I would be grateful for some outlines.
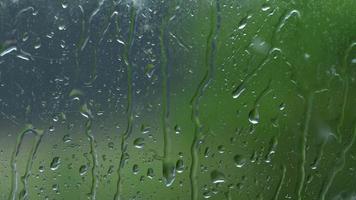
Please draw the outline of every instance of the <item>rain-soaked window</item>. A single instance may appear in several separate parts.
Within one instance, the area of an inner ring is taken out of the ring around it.
[[[302,0],[298,1],[276,0],[0,0],[0,200],[113,200],[238,200],[281,199],[304,200],[351,200],[356,198],[356,4],[354,0]]]

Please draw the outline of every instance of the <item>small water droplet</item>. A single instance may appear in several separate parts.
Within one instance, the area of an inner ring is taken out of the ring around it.
[[[52,132],[56,129],[55,128],[54,126],[50,126],[49,129],[50,132]]]
[[[66,30],[66,26],[64,25],[59,25],[58,28],[58,30],[62,31]]]
[[[234,99],[236,99],[240,97],[241,95],[246,89],[242,83],[232,92],[232,94]]]
[[[249,17],[247,16],[242,19],[240,21],[238,25],[238,29],[241,30],[245,28],[247,24],[248,20]]]
[[[149,126],[143,125],[141,127],[141,132],[142,134],[146,134],[149,133],[151,128]]]
[[[34,43],[34,49],[39,49],[41,46],[41,39],[39,38],[38,37]]]
[[[39,166],[39,171],[40,173],[44,172],[44,166]]]
[[[58,191],[59,187],[59,185],[57,184],[53,184],[52,187],[53,192],[54,191]]]
[[[176,134],[180,134],[181,133],[181,129],[177,124],[174,128]]]
[[[114,148],[114,143],[113,142],[109,142],[108,145],[109,148],[112,149]]]
[[[83,165],[79,168],[79,172],[80,176],[82,176],[86,174],[88,170],[88,169],[87,165]]]
[[[144,147],[145,143],[144,138],[138,137],[140,138],[136,138],[133,142],[134,146],[139,149],[142,149]]]
[[[147,171],[147,177],[151,179],[155,178],[154,177],[154,172],[152,168],[148,168]]]
[[[243,167],[246,163],[247,160],[242,156],[240,155],[235,155],[234,158],[235,166],[239,168]]]
[[[62,8],[65,9],[68,7],[68,2],[62,2]]]
[[[212,193],[209,189],[208,191],[203,192],[203,197],[206,199],[208,199],[212,197]]]
[[[125,45],[125,42],[119,39],[116,39],[117,42],[123,45]]]
[[[225,152],[225,148],[224,145],[219,145],[218,148],[218,152],[222,154]]]
[[[178,159],[180,160],[177,160],[176,165],[176,170],[178,173],[182,173],[184,170],[184,166],[185,168],[184,163],[182,159]]]
[[[139,172],[139,168],[137,164],[134,164],[132,170],[134,174],[138,174]]]
[[[61,161],[59,157],[54,157],[51,162],[50,165],[50,169],[53,170],[57,170],[59,168]]]
[[[279,107],[279,110],[282,110],[280,111],[284,110],[286,105],[283,103],[281,103]]]
[[[265,3],[264,3],[261,8],[262,11],[267,11],[271,8],[269,4]]]
[[[64,135],[63,138],[63,142],[66,143],[73,141],[72,140],[71,136],[67,134],[68,135]]]
[[[92,113],[87,104],[85,103],[81,106],[80,111],[81,115],[88,119],[93,117]]]
[[[155,68],[153,64],[150,64],[146,65],[145,71],[145,75],[149,78],[151,78],[152,77],[155,70]]]
[[[219,183],[224,183],[225,181],[225,175],[223,173],[216,170],[213,170],[210,175],[211,175],[211,179],[214,184]]]

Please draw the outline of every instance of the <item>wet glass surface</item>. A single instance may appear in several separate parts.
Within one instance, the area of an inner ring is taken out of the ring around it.
[[[138,0],[1,0],[0,5],[0,199],[122,199],[164,199],[171,200],[225,199],[229,200],[244,199],[356,199],[356,148],[355,144],[356,136],[356,1],[311,1],[255,0],[167,0],[160,1]]]

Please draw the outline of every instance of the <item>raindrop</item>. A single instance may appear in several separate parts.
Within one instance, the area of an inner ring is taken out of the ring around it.
[[[176,165],[176,170],[178,173],[182,173],[184,170],[184,166],[185,168],[184,163],[182,159],[178,159],[180,160],[177,160]]]
[[[53,184],[52,187],[53,192],[54,191],[58,191],[59,187],[59,185],[57,184]]]
[[[248,20],[248,19],[251,17],[247,16],[242,19],[241,20],[238,25],[238,29],[241,30],[245,28],[247,24]]]
[[[44,172],[44,166],[39,166],[39,172],[42,173]]]
[[[252,109],[249,113],[249,117],[248,119],[251,124],[258,124],[260,119],[259,113],[257,108]]]
[[[239,168],[243,167],[246,163],[247,160],[242,156],[240,155],[235,155],[233,159],[234,159],[235,166]]]
[[[88,118],[92,118],[92,113],[87,104],[86,103],[82,105],[80,111],[81,115],[84,116],[84,117],[90,119]]]
[[[151,128],[149,126],[143,125],[141,127],[141,132],[142,134],[146,134],[150,132]]]
[[[151,179],[155,178],[154,177],[154,172],[152,168],[148,168],[147,171],[147,177]]]
[[[281,103],[279,107],[279,110],[283,111],[284,110],[286,105],[283,103]]]
[[[151,78],[154,72],[155,68],[153,64],[149,64],[147,65],[146,66],[145,71],[145,75],[149,78]]]
[[[79,168],[79,172],[80,176],[82,176],[86,174],[88,170],[88,169],[87,165],[83,165]]]
[[[58,25],[58,30],[62,31],[66,30],[66,26],[64,25],[60,25],[59,27]]]
[[[213,170],[210,175],[211,177],[212,182],[215,184],[220,183],[224,183],[225,181],[225,175],[223,173],[216,170]]]
[[[137,164],[134,164],[132,170],[134,174],[138,174],[139,172],[139,168]]]
[[[225,152],[225,148],[224,145],[219,145],[218,147],[218,151],[221,155],[222,154]]]
[[[181,133],[181,129],[177,124],[174,128],[174,130],[176,134],[180,134]]]
[[[34,44],[34,49],[39,49],[41,46],[41,39],[39,38],[37,38]]]
[[[240,97],[242,93],[247,89],[245,88],[243,83],[241,83],[232,93],[234,99],[236,99]]]
[[[269,8],[271,8],[269,4],[265,3],[262,5],[261,11],[262,10],[263,11],[267,11],[271,9]]]
[[[175,179],[176,173],[176,169],[174,164],[169,163],[165,162],[163,166],[163,175],[166,187],[170,187],[173,183]]]
[[[51,162],[50,165],[50,169],[53,170],[57,170],[59,168],[61,161],[59,157],[54,157]]]
[[[212,193],[209,189],[208,191],[203,192],[203,197],[206,199],[208,199],[212,197]]]
[[[68,7],[68,2],[62,2],[62,8],[65,9]]]
[[[133,142],[133,144],[136,148],[141,149],[144,147],[145,143],[144,138],[138,137],[140,138],[136,138]]]
[[[64,135],[63,138],[63,142],[66,143],[73,141],[72,140],[71,136],[67,134],[68,135]]]

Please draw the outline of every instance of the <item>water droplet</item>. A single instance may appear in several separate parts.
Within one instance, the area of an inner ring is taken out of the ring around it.
[[[68,7],[68,2],[62,2],[62,8],[65,9]]]
[[[238,25],[238,29],[241,30],[245,28],[247,24],[248,18],[248,16],[247,16],[242,19],[241,20]]]
[[[112,149],[114,148],[114,143],[113,142],[109,142],[108,145],[109,148]]]
[[[208,199],[212,197],[212,193],[209,189],[208,191],[203,192],[203,197],[206,199]]]
[[[264,3],[261,8],[262,11],[267,11],[271,8],[269,4],[265,3]]]
[[[281,103],[279,107],[279,110],[282,110],[280,111],[284,110],[286,105],[283,103]]]
[[[143,125],[141,127],[141,132],[142,134],[146,134],[149,133],[151,128],[149,126]]]
[[[69,92],[69,97],[76,98],[74,97],[78,97],[79,99],[79,97],[84,95],[84,94],[81,90],[77,89],[72,89],[70,93]]]
[[[176,169],[174,164],[165,162],[163,166],[163,175],[166,187],[170,187],[173,183],[175,179],[176,173]]]
[[[182,173],[184,170],[184,166],[185,168],[184,163],[182,159],[178,159],[180,160],[177,160],[176,165],[176,170],[178,173]]]
[[[236,99],[240,97],[240,96],[246,89],[243,84],[242,82],[232,93],[234,99]]]
[[[62,31],[66,30],[66,26],[64,25],[59,25],[58,28],[58,30]]]
[[[80,176],[82,176],[86,174],[88,170],[88,169],[87,165],[83,165],[79,168],[79,172]]]
[[[44,166],[39,166],[39,171],[40,173],[44,172]]]
[[[353,58],[351,61],[352,64],[356,64],[356,58]]]
[[[144,138],[138,137],[140,138],[136,138],[133,142],[134,146],[139,149],[143,148],[145,144]]]
[[[222,154],[225,152],[225,148],[224,145],[219,145],[218,148],[218,152]]]
[[[72,140],[71,136],[67,134],[68,135],[64,135],[63,137],[63,141],[64,143],[68,143],[68,142],[72,141]]]
[[[255,108],[251,110],[249,114],[249,119],[248,119],[250,123],[254,124],[258,124],[260,119],[259,113],[257,108]]]
[[[181,129],[177,124],[174,128],[176,134],[180,134],[181,133]]]
[[[235,165],[235,166],[239,168],[243,167],[246,163],[247,160],[243,157],[240,155],[235,155],[233,159],[234,159]]]
[[[34,49],[39,49],[41,46],[41,39],[38,37],[34,43]]]
[[[155,178],[154,177],[154,172],[152,168],[148,168],[147,171],[147,177],[151,179]]]
[[[115,40],[119,43],[123,45],[125,45],[125,42],[119,39]]]
[[[53,192],[54,191],[58,191],[59,187],[59,185],[57,184],[53,184],[52,187]]]
[[[223,173],[216,170],[213,170],[210,175],[211,175],[211,179],[214,184],[219,183],[224,183],[225,181],[225,175]]]
[[[54,126],[50,126],[49,129],[50,132],[52,132],[56,129],[55,128]]]
[[[80,111],[81,115],[88,119],[93,117],[92,113],[87,104],[85,102],[81,107]]]
[[[132,170],[134,174],[138,174],[139,172],[139,168],[137,164],[134,164]]]
[[[61,161],[59,157],[54,157],[51,162],[50,165],[50,169],[53,170],[57,170],[59,168],[60,164]]]
[[[210,148],[208,147],[206,147],[204,153],[204,157],[207,158],[209,157],[210,153]]]
[[[155,70],[155,68],[153,64],[149,64],[147,65],[146,66],[145,71],[145,75],[149,78],[151,78]]]

